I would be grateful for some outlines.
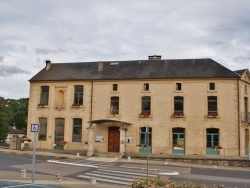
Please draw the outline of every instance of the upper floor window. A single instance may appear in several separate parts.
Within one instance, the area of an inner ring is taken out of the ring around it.
[[[74,88],[74,104],[77,105],[83,105],[83,86],[81,85],[75,85]]]
[[[143,91],[149,91],[149,83],[144,83],[143,86]]]
[[[119,114],[119,97],[111,97],[111,103],[110,110],[110,114],[114,114],[112,115],[116,114]]]
[[[41,141],[46,141],[47,133],[47,118],[39,118],[40,129],[38,135],[38,140]]]
[[[176,96],[175,98],[174,96],[174,112],[177,113],[183,113],[184,109],[184,104],[183,106],[184,100],[184,98],[180,96]]]
[[[142,97],[142,107],[141,111],[142,113],[146,113],[150,114],[151,112],[151,97],[149,96],[146,96]]]
[[[114,91],[118,91],[118,84],[113,84],[113,86],[112,90]]]
[[[209,83],[209,90],[215,90],[215,83]]]
[[[176,83],[176,91],[181,91],[182,89],[182,84],[180,83]]]
[[[82,140],[82,119],[78,118],[74,118],[73,121],[73,128],[72,132],[73,130],[72,134],[73,132],[72,137],[72,142],[81,142]]]
[[[212,115],[216,116],[217,114],[217,96],[208,96],[208,115]]]
[[[244,90],[245,93],[247,93],[247,85],[245,85]]]
[[[48,105],[49,97],[49,86],[41,86],[41,90],[40,101],[40,105]]]

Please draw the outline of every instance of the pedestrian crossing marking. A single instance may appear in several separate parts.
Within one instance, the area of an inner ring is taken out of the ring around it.
[[[89,180],[89,179],[94,177],[98,181],[110,183],[124,185],[129,185],[131,181],[132,181],[138,178],[146,177],[147,175],[146,173],[140,173],[120,171],[103,169],[97,169],[90,172],[87,172],[82,175],[78,175],[77,177]],[[150,177],[157,177],[157,175],[149,174],[148,175]]]

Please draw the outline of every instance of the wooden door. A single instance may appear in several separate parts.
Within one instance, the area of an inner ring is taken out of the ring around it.
[[[119,152],[120,150],[120,134],[119,127],[109,127],[108,130],[108,152]]]

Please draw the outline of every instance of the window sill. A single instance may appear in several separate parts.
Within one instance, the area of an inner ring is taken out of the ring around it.
[[[183,118],[187,117],[183,115],[185,114],[181,115],[173,115],[170,117],[175,118]]]
[[[38,108],[48,108],[50,106],[46,105],[37,105]]]
[[[152,118],[154,116],[150,115],[138,115],[138,118]]]
[[[107,114],[107,116],[105,117],[110,118],[119,118],[123,115],[119,114]]]

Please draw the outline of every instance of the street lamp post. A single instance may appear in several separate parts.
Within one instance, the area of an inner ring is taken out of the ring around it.
[[[148,152],[149,148],[149,125],[147,125],[146,130],[146,142],[147,148],[146,146],[147,150],[147,180],[148,178],[148,158],[149,150]]]

